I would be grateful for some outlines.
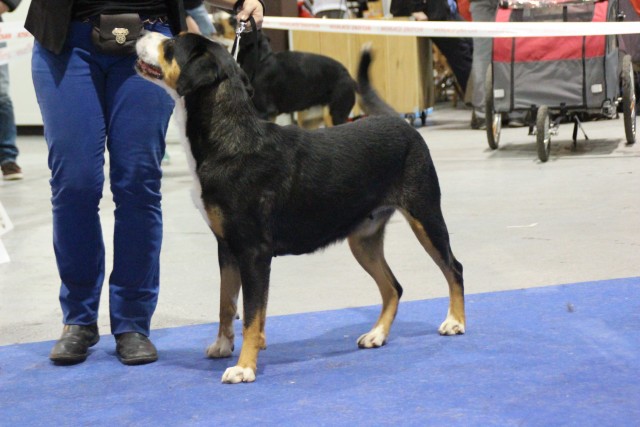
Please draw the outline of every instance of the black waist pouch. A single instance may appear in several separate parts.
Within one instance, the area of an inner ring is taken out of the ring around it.
[[[136,42],[141,35],[143,27],[142,21],[139,15],[135,13],[125,13],[127,14],[100,15],[97,23],[94,23],[92,35],[92,41],[95,47],[103,53],[114,55],[130,55],[135,53],[135,46]]]

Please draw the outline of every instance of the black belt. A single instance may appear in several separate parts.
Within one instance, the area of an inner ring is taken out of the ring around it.
[[[170,19],[166,16],[154,17],[144,15],[140,15],[140,18],[143,24],[150,24],[152,25],[157,23],[168,24]],[[86,23],[90,23],[95,26],[99,26],[100,19],[99,15],[95,15],[82,19],[81,18],[81,22]]]

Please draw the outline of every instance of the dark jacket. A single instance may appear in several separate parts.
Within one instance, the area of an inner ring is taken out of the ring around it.
[[[21,0],[0,0],[1,1],[9,8],[9,12],[13,12],[18,6],[20,4]],[[1,14],[0,17],[0,22],[4,21],[3,20]]]
[[[73,0],[32,0],[24,26],[43,47],[57,54],[61,52],[65,42],[72,15]],[[168,9],[168,16],[172,30],[176,34],[182,31],[186,30],[186,25],[184,8],[182,0],[166,0]],[[14,0],[13,3],[18,3]]]
[[[424,12],[428,17],[430,21],[445,21],[452,20],[452,14],[449,6],[447,0],[392,0],[390,8],[390,11],[393,16],[409,16],[415,12]]]

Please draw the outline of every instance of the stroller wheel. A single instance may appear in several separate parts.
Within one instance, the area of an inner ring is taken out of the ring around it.
[[[549,156],[551,139],[550,136],[550,119],[547,105],[538,108],[536,120],[536,139],[538,156],[541,162],[546,162]]]
[[[501,113],[496,113],[494,106],[493,83],[492,65],[490,64],[487,70],[485,82],[485,114],[487,138],[489,147],[494,150],[498,148],[502,122],[502,117]]]
[[[636,140],[636,101],[634,75],[631,58],[631,55],[624,55],[622,63],[622,70],[621,74],[622,90],[623,116],[626,140],[628,144],[634,144]]]

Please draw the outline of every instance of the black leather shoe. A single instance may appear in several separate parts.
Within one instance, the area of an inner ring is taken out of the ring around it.
[[[126,365],[137,365],[155,362],[158,358],[157,351],[153,343],[145,335],[135,332],[127,332],[115,336],[116,342],[116,350],[119,360]]]
[[[83,362],[88,357],[88,349],[99,341],[98,327],[95,323],[90,325],[65,325],[61,336],[54,346],[49,356],[50,360],[59,365],[69,365]]]

